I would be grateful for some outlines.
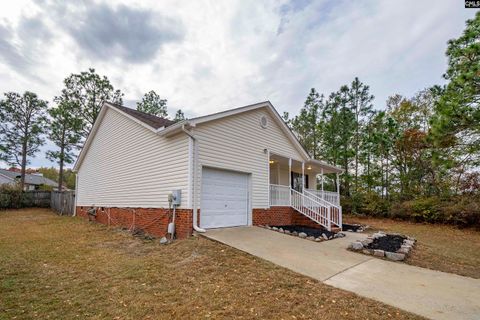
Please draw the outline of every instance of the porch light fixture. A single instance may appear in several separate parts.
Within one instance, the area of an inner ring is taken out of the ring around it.
[[[309,166],[308,165],[307,170],[311,170],[312,168],[313,167]]]
[[[269,160],[270,165],[271,164],[275,163],[275,161],[273,160]]]

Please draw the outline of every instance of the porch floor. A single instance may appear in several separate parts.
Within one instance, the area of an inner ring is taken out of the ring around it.
[[[349,243],[358,239],[364,239],[367,235],[348,232],[346,237],[324,242],[313,242],[257,227],[236,227],[211,230],[202,235],[208,238],[215,240],[297,272],[324,282],[329,285],[353,292],[432,319],[475,319],[480,313],[480,280],[460,276],[378,259],[345,250]]]

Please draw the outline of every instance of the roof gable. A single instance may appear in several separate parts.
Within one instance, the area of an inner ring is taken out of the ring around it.
[[[208,122],[261,108],[266,108],[274,120],[297,150],[303,156],[305,160],[312,160],[312,158],[277,111],[269,101],[262,102],[220,112],[185,120],[174,122],[168,119],[157,117],[149,114],[108,102],[104,102],[96,121],[80,153],[74,166],[74,170],[78,171],[79,167],[92,140],[105,113],[108,108],[112,109],[120,113],[148,129],[162,136],[168,137],[179,133],[183,131],[185,127],[194,127],[199,124]]]
[[[165,118],[159,117],[146,113],[126,107],[113,103],[107,102],[108,105],[117,109],[131,116],[140,121],[157,130],[161,128],[167,127],[175,123],[174,121]]]
[[[217,120],[247,112],[261,108],[266,108],[272,117],[290,141],[304,157],[304,158],[309,160],[310,156],[294,134],[273,106],[269,101],[262,102],[238,108],[228,110],[208,115],[185,120],[170,126],[170,127],[159,130],[159,134],[167,136],[173,135],[182,130],[182,126],[186,125],[193,126],[193,127],[199,124]]]

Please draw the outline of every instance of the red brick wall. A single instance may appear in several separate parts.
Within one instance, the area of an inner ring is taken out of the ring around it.
[[[292,220],[294,209],[290,207],[285,206],[285,207],[276,206],[268,209],[253,209],[252,216],[252,221],[253,225],[267,225],[271,226],[290,225],[292,224]]]
[[[267,225],[271,226],[294,225],[298,225],[310,227],[315,228],[323,228],[320,225],[303,215],[298,212],[294,209],[290,207],[286,206],[272,206],[271,208],[265,209],[253,209],[253,215],[252,219],[253,225]]]
[[[168,224],[172,219],[172,211],[164,208],[103,208],[99,207],[97,210],[97,216],[91,219],[97,222],[112,226],[129,228],[132,232],[135,229],[139,229],[152,236],[161,237],[167,235],[167,230]],[[322,228],[320,225],[301,214],[292,208],[287,206],[283,207],[276,206],[268,209],[253,209],[252,216],[253,225],[268,225],[272,226],[291,225],[299,225],[317,228]],[[193,231],[193,210],[189,209],[176,209],[176,238],[181,239],[189,237]],[[89,207],[79,207],[77,209],[77,215],[88,219],[87,211]],[[200,209],[198,212],[198,222],[200,222]]]
[[[167,232],[168,223],[171,222],[173,210],[161,208],[103,208],[98,207],[96,217],[91,218],[97,222],[112,226],[121,227],[125,227],[131,230],[138,229],[142,230],[147,234],[158,237],[166,236]],[[191,209],[177,209],[175,221],[176,231],[176,238],[181,239],[186,238],[192,234],[192,227],[193,217]],[[87,211],[90,207],[77,207],[77,215],[88,219]]]

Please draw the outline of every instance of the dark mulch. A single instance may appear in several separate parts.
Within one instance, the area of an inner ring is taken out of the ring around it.
[[[284,226],[277,226],[277,228],[282,228],[283,230],[287,230],[291,232],[295,231],[299,233],[304,232],[308,236],[312,236],[316,238],[322,236],[322,234],[324,234],[330,239],[331,237],[332,239],[335,234],[334,232],[331,232],[325,229],[311,228],[303,226],[295,225],[288,225]]]
[[[363,227],[362,225],[358,224],[349,224],[343,223],[342,226],[342,230],[347,231],[351,231],[355,232],[359,229]]]
[[[371,243],[366,247],[369,249],[375,249],[387,251],[392,252],[396,252],[402,246],[403,242],[406,238],[405,236],[397,235],[385,235],[385,236],[378,238],[374,239],[372,243]]]

